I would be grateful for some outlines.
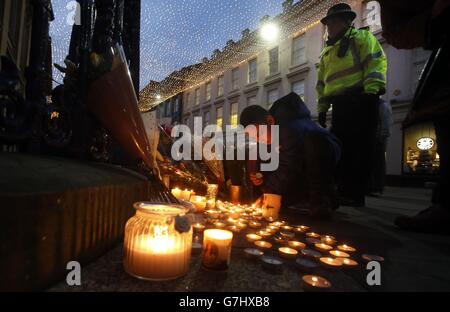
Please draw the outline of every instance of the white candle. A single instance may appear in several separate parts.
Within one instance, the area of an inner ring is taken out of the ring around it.
[[[224,230],[211,229],[204,232],[203,249],[203,259],[202,263],[205,268],[215,270],[224,270],[228,269],[230,261],[231,250],[233,234],[232,232]]]
[[[125,262],[127,272],[138,277],[153,280],[164,280],[176,278],[186,273],[189,265],[191,250],[191,242],[185,244],[171,236],[165,235],[158,235],[154,236],[146,235],[141,235],[136,237],[130,248],[126,248],[125,252],[127,255],[128,261]]]
[[[172,195],[178,199],[181,199],[181,190],[179,188],[175,188],[171,190]]]
[[[189,201],[190,199],[190,198],[192,191],[186,189],[183,191],[181,191],[180,198],[182,200]]]

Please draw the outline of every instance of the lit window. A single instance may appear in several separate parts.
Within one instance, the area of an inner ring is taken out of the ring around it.
[[[306,60],[306,54],[305,37],[304,35],[300,35],[293,39],[292,58],[292,63],[294,66],[297,65],[304,63]]]
[[[223,76],[219,76],[218,79],[217,94],[218,96],[222,96],[224,93],[224,76],[222,75]]]
[[[252,83],[257,81],[257,58],[250,60],[248,64],[249,68],[248,75],[248,83]]]
[[[223,109],[224,108],[220,107],[216,109],[216,123],[218,130],[222,130],[223,122]]]
[[[231,86],[232,90],[236,90],[239,89],[239,68],[236,68],[232,70],[232,77]]]
[[[238,103],[232,103],[230,107],[230,113],[231,111],[230,118],[230,124],[232,129],[234,129],[237,127],[238,123]]]
[[[278,73],[279,67],[279,48],[277,47],[269,51],[269,74],[271,75],[277,73]]]

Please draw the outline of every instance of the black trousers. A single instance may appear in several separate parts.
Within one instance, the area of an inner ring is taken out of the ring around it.
[[[350,95],[337,97],[332,102],[332,123],[331,132],[335,134],[342,143],[342,156],[337,169],[337,181],[339,194],[343,197],[354,201],[359,204],[365,204],[365,194],[369,184],[370,174],[372,169],[376,132],[379,115],[378,107],[379,101],[377,98],[363,95]]]

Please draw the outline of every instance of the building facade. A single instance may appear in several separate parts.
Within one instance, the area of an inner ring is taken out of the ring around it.
[[[214,123],[221,127],[226,125],[237,126],[240,113],[248,105],[260,105],[267,108],[277,99],[293,91],[301,96],[311,111],[313,118],[317,118],[317,103],[315,87],[317,80],[317,68],[321,51],[325,46],[326,28],[318,21],[326,12],[326,8],[320,17],[306,27],[297,28],[290,23],[289,28],[279,25],[285,32],[287,28],[290,32],[281,40],[270,43],[252,57],[231,67],[211,78],[184,90],[182,94],[184,106],[181,122],[192,127],[194,117],[203,117],[204,125]],[[356,28],[368,26],[381,43],[388,59],[387,87],[383,98],[391,105],[394,119],[386,153],[387,163],[387,174],[395,176],[406,175],[434,175],[439,167],[439,157],[436,152],[435,135],[432,124],[424,124],[403,131],[400,126],[410,107],[420,73],[426,62],[429,53],[421,49],[409,50],[399,50],[387,44],[382,37],[379,4],[375,1],[347,1],[358,15],[354,23]],[[311,4],[311,1],[300,1],[294,4],[293,1],[285,1],[283,5],[285,13],[300,10],[305,3]]]

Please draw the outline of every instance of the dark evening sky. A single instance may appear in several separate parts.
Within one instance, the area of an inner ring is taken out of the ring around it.
[[[190,64],[198,62],[205,56],[209,57],[214,49],[224,47],[228,39],[238,40],[241,35],[241,31],[246,28],[255,29],[258,25],[260,17],[267,15],[274,16],[282,11],[282,0],[142,0],[141,27],[141,89],[151,80],[161,80],[173,71]],[[51,27],[51,34],[54,46],[53,51],[54,62],[62,63],[66,55],[69,43],[71,26],[67,22],[70,11],[71,0],[52,0],[56,18]],[[61,75],[55,71],[55,77],[56,81],[62,81]]]

